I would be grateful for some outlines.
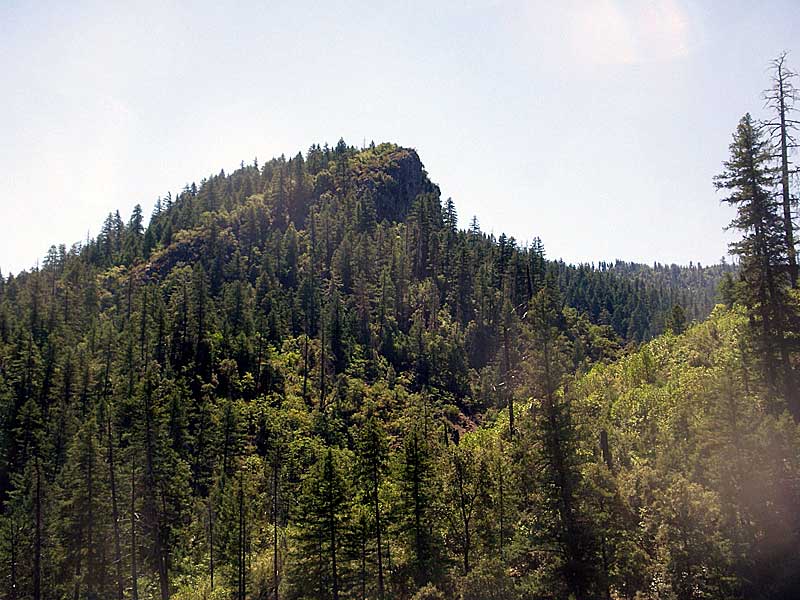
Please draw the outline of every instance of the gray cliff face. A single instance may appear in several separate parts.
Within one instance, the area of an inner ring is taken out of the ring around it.
[[[404,148],[384,144],[369,152],[361,153],[352,159],[351,166],[356,186],[356,194],[373,202],[377,221],[403,221],[410,211],[415,199],[422,194],[439,194],[438,187],[431,183],[416,150]]]

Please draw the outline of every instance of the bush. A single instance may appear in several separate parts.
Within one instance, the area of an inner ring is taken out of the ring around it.
[[[434,584],[428,584],[416,592],[412,598],[412,600],[446,600],[444,593],[439,590]]]
[[[516,600],[521,597],[515,586],[514,580],[506,573],[501,563],[497,560],[487,560],[480,563],[469,573],[458,581],[458,593],[457,597],[461,600]]]

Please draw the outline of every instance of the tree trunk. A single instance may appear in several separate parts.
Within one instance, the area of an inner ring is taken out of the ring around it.
[[[124,584],[122,568],[121,546],[119,522],[119,515],[116,482],[115,463],[114,461],[111,410],[109,406],[106,406],[107,441],[108,445],[107,457],[109,469],[109,480],[112,504],[112,512],[114,543],[114,550],[115,554],[114,559],[117,583],[117,600],[123,600],[124,594]],[[107,398],[110,366],[110,347],[107,346],[106,353],[106,363],[104,381],[104,398]]]
[[[272,497],[273,519],[273,576],[274,596],[275,600],[279,600],[279,570],[278,559],[279,555],[278,548],[278,463],[277,458],[273,462],[273,493]]]
[[[499,451],[498,477],[499,507],[499,551],[501,560],[504,560],[504,543],[505,515],[504,480],[504,463],[503,448],[501,444]]]
[[[608,438],[608,432],[603,428],[600,432],[600,443],[601,451],[603,459],[607,466],[610,472],[613,468],[613,462],[609,443]]]
[[[135,492],[136,488],[135,483],[135,463],[133,459],[131,462],[131,490],[130,517],[131,539],[131,567],[132,589],[132,600],[138,600],[138,574],[137,555],[136,526],[135,503],[136,497]]]
[[[464,575],[466,576],[470,570],[470,559],[469,561],[471,546],[470,524],[471,512],[471,502],[467,497],[464,487],[464,479],[465,475],[463,470],[465,466],[461,464],[455,464],[456,474],[458,483],[459,497],[459,501],[464,537],[463,560]]]
[[[261,331],[261,327],[259,327],[258,334],[258,345],[256,361],[255,389],[257,394],[262,391],[261,380],[261,367],[263,348],[263,335]]]
[[[514,411],[513,392],[511,388],[510,372],[511,372],[510,360],[509,335],[507,324],[504,322],[503,327],[504,366],[505,373],[504,376],[504,387],[508,400],[509,424],[509,438],[513,441],[515,428],[514,417]]]
[[[333,600],[339,600],[339,587],[337,563],[337,559],[336,544],[337,542],[336,535],[335,516],[332,506],[329,515],[329,532],[331,548],[332,583],[332,596]]]
[[[378,596],[379,600],[383,600],[385,591],[384,588],[384,579],[382,553],[382,543],[381,518],[379,498],[379,486],[377,468],[373,475],[374,515],[375,513],[376,533],[377,556],[378,576]]]
[[[153,428],[151,410],[151,392],[149,383],[147,383],[145,393],[145,440],[146,462],[145,484],[147,516],[151,527],[155,531],[154,548],[154,553],[157,557],[160,594],[162,600],[169,600],[168,561],[166,543],[164,536],[164,528],[161,521],[162,516],[159,512],[156,496],[156,482],[155,478]],[[144,376],[147,377],[146,367]]]
[[[80,600],[81,595],[82,571],[82,556],[83,534],[83,519],[79,517],[78,524],[78,528],[77,539],[75,543],[75,550],[76,558],[73,581],[73,600]]]
[[[791,211],[791,199],[789,185],[788,136],[786,116],[786,91],[784,87],[786,78],[783,68],[783,57],[777,63],[778,107],[780,126],[781,178],[781,186],[784,221],[785,241],[787,246],[791,284],[793,288],[797,288],[798,278],[798,269]]]
[[[87,594],[90,599],[94,596],[94,583],[96,567],[95,561],[94,526],[94,448],[90,445],[91,454],[88,458],[87,473],[87,517],[88,532],[87,541],[87,571],[86,576]]]
[[[16,528],[14,522],[13,514],[9,516],[10,540],[10,589],[9,596],[10,600],[17,600],[18,597],[17,592],[18,587],[16,570],[17,554],[17,543]]]
[[[303,380],[302,395],[304,402],[308,402],[307,390],[308,376],[309,357],[308,350],[308,329],[306,326],[306,333],[304,337],[304,359],[303,376]]]
[[[208,502],[209,535],[209,558],[210,580],[211,590],[214,591],[214,538],[213,534],[214,528],[214,517],[212,499],[212,495],[209,491]]]
[[[238,577],[238,596],[239,600],[245,600],[245,538],[244,529],[245,525],[244,516],[244,503],[243,474],[240,478],[239,501],[239,544]]]
[[[140,336],[140,358],[143,364],[144,364],[146,357],[146,339],[147,307],[147,289],[146,286],[143,290],[142,310]]]
[[[361,532],[360,563],[360,578],[361,600],[366,600],[366,532],[363,528]]]
[[[41,600],[41,564],[42,542],[42,515],[41,472],[38,455],[35,459],[35,483],[36,487],[35,498],[35,531],[34,546],[33,569],[33,596],[34,600]]]
[[[326,371],[325,364],[326,360],[325,351],[325,324],[323,319],[321,331],[321,343],[320,352],[321,356],[320,365],[321,390],[320,399],[320,410],[324,409],[326,397]]]

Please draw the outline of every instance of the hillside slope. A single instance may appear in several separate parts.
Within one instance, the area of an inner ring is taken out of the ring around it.
[[[616,576],[636,578],[647,573],[645,582],[656,597],[738,597],[751,598],[790,597],[800,586],[800,521],[796,508],[800,503],[800,432],[781,399],[772,399],[751,344],[745,311],[718,308],[710,319],[679,336],[667,335],[653,341],[610,366],[599,365],[575,383],[575,417],[584,439],[596,442],[584,447],[601,454],[598,433],[607,432],[607,469],[601,470],[615,482],[614,498],[622,512],[609,526],[615,531],[607,536],[613,553],[625,552],[631,571],[620,570]],[[594,476],[594,465],[583,470],[589,479]],[[627,544],[635,544],[636,552],[631,552]],[[629,515],[625,531],[623,515]]]

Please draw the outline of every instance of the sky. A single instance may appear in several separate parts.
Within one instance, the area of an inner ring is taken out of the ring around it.
[[[0,269],[4,275],[33,267],[53,244],[78,242],[96,234],[106,214],[118,209],[125,220],[137,202],[149,214],[157,197],[244,162],[307,150],[312,143],[391,141],[417,150],[430,176],[455,203],[463,227],[476,215],[483,231],[513,235],[522,245],[539,235],[550,257],[578,263],[620,259],[651,263],[718,263],[735,234],[723,231],[733,214],[713,187],[738,120],[746,112],[764,116],[761,92],[769,83],[768,62],[783,50],[789,51],[789,64],[800,71],[800,6],[794,1],[589,0],[348,2],[29,2],[6,0],[0,4]]]

